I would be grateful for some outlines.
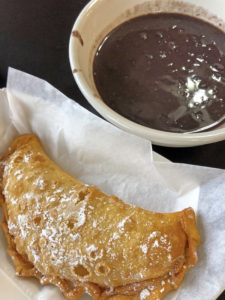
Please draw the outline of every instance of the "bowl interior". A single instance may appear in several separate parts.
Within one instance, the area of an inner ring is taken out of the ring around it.
[[[181,13],[200,18],[209,22],[225,31],[225,8],[223,0],[186,0],[185,2],[166,0],[150,0],[146,2],[146,0],[92,0],[84,9],[79,16],[74,25],[71,36],[70,41],[69,51],[71,67],[76,81],[83,94],[93,107],[108,120],[123,129],[150,139],[154,144],[169,146],[191,146],[205,144],[224,139],[225,137],[225,132],[223,128],[218,129],[203,133],[193,134],[185,134],[164,132],[145,127],[132,122],[121,116],[105,105],[98,93],[94,83],[93,74],[93,62],[96,51],[103,38],[115,27],[128,20],[135,17],[150,13],[165,12],[172,12]]]

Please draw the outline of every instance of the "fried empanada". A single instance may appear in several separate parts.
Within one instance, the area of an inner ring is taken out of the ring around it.
[[[4,216],[2,226],[8,241],[8,252],[11,257],[16,268],[17,275],[25,277],[33,276],[39,279],[42,284],[51,283],[58,286],[67,299],[78,299],[83,293],[88,293],[95,299],[109,299],[113,300],[134,299],[145,299],[154,300],[162,298],[169,290],[176,289],[181,283],[185,272],[197,262],[197,256],[196,249],[199,243],[199,236],[196,228],[195,215],[191,208],[175,213],[155,213],[125,203],[114,196],[108,196],[95,187],[86,185],[64,172],[52,161],[45,154],[39,141],[35,135],[24,135],[17,138],[11,145],[8,152],[1,160],[0,180],[1,186],[1,204],[3,208]]]

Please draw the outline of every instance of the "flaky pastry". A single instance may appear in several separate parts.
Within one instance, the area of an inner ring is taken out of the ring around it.
[[[95,187],[86,185],[66,173],[47,157],[43,150],[39,140],[35,135],[24,135],[17,138],[11,145],[8,152],[1,160],[0,178],[1,188],[1,203],[4,214],[2,226],[8,241],[8,252],[15,266],[17,275],[24,277],[37,277],[43,285],[51,283],[59,287],[66,299],[78,299],[82,294],[87,293],[97,300],[101,299],[122,300],[129,299],[152,300],[161,299],[168,291],[178,288],[182,281],[185,272],[197,262],[196,249],[199,243],[199,236],[196,228],[195,215],[191,208],[175,213],[155,213],[125,203],[114,196],[108,196]]]

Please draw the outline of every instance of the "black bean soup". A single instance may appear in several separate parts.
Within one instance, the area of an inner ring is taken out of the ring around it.
[[[225,113],[225,34],[214,26],[196,18],[179,14],[159,13],[161,14],[151,14],[135,18],[119,26],[106,36],[100,45],[96,53],[93,66],[94,79],[98,91],[104,102],[115,111],[127,118],[140,124],[156,129],[173,132],[185,132],[198,129],[208,125],[217,120]]]

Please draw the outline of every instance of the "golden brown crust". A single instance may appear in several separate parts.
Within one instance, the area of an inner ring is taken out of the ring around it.
[[[0,184],[1,188],[0,199],[4,214],[2,226],[8,241],[8,252],[12,259],[18,275],[38,278],[42,284],[51,283],[59,287],[67,299],[78,299],[83,293],[87,292],[95,299],[122,299],[159,299],[171,289],[176,289],[181,283],[185,272],[197,262],[196,249],[199,243],[199,237],[196,227],[194,211],[190,208],[179,212],[167,214],[150,212],[124,203],[114,196],[107,196],[95,187],[86,185],[64,172],[46,156],[37,137],[33,135],[24,135],[16,139],[12,144],[7,154],[2,158],[0,168]]]

